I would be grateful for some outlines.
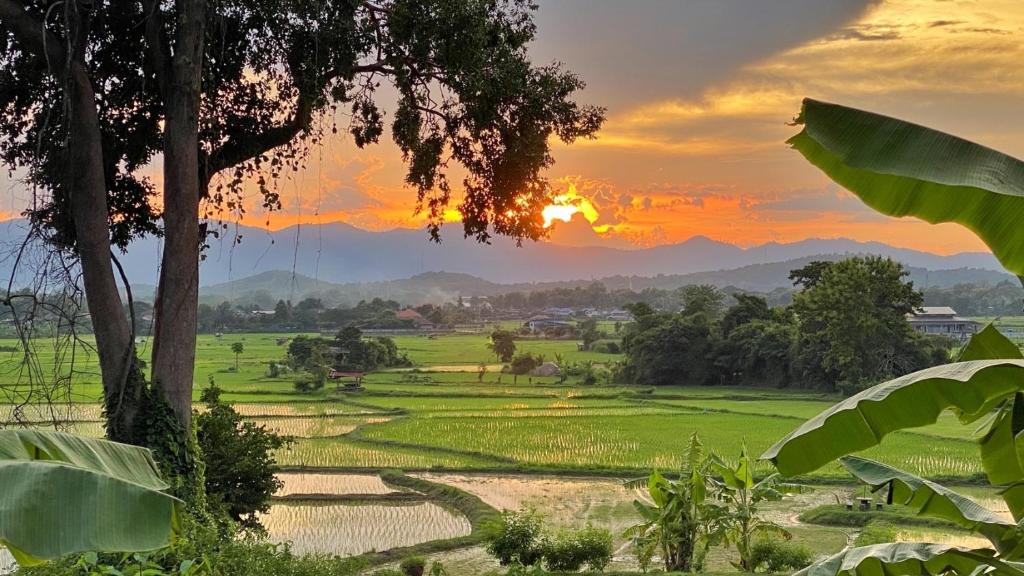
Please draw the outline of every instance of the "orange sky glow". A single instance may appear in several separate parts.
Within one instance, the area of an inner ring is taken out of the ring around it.
[[[771,241],[790,242],[812,237],[872,240],[941,253],[985,249],[972,233],[954,225],[933,226],[911,219],[891,219],[875,214],[812,167],[783,143],[797,129],[786,124],[798,112],[803,96],[839,102],[912,120],[969,138],[1018,157],[1024,156],[1024,115],[1019,112],[1024,96],[1024,2],[1013,0],[843,0],[847,10],[814,30],[799,29],[802,38],[782,23],[769,49],[709,60],[720,68],[703,75],[683,70],[674,77],[652,73],[632,85],[602,62],[614,56],[615,46],[592,46],[587,53],[564,40],[583,37],[587,31],[570,29],[575,19],[547,17],[545,11],[560,9],[542,3],[537,16],[540,32],[534,58],[539,62],[561,59],[590,83],[579,99],[608,106],[608,119],[597,140],[554,145],[555,164],[547,173],[555,201],[543,214],[550,242],[577,246],[600,245],[631,248],[683,241],[697,234],[745,246]],[[241,223],[275,230],[297,223],[344,222],[371,230],[424,227],[424,217],[414,213],[415,192],[404,186],[401,153],[389,141],[360,151],[341,130],[311,155],[307,169],[276,184],[285,205],[281,212],[263,212],[254,189],[246,198],[248,209]],[[686,65],[686,58],[704,57],[689,48],[666,53],[656,65]],[[461,236],[457,211],[448,210],[443,233]],[[639,25],[634,32],[623,30],[619,42],[646,42],[648,33]],[[695,33],[715,23],[691,22],[681,7],[672,7]],[[740,39],[726,34],[715,49],[727,50]],[[707,60],[696,61],[691,70],[707,71]],[[236,215],[220,214],[225,221],[236,221]],[[653,13],[661,3],[651,3],[645,9]]]

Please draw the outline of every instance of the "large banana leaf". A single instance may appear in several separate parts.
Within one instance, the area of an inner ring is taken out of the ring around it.
[[[1024,429],[1024,395],[1017,393],[994,413],[986,432],[980,440],[981,461],[991,484],[1004,486],[1001,495],[1018,522],[1024,515],[1024,459],[1020,453],[1024,448],[1024,438],[1020,437]],[[960,355],[960,361],[1012,358],[1017,359],[1024,358],[1018,346],[999,332],[992,324],[973,336]]]
[[[8,548],[20,564],[28,565],[82,551],[120,552],[152,550],[167,546],[177,525],[177,499],[160,491],[166,488],[148,449],[56,432],[33,430],[2,430],[0,434],[0,543]]]
[[[1024,359],[1019,347],[1006,337],[993,325],[990,324],[973,336],[961,352],[958,361],[1009,359]]]
[[[839,457],[872,447],[880,443],[883,437],[893,431],[932,424],[945,409],[954,409],[964,422],[974,421],[1017,392],[1024,389],[1024,360],[987,360],[955,363],[926,369],[869,388],[835,405],[808,421],[773,445],[760,457],[772,461],[783,475],[792,476],[811,472]]]
[[[854,476],[877,490],[888,486],[890,502],[908,506],[921,515],[942,519],[982,535],[990,540],[1003,559],[1010,560],[1020,560],[1024,550],[1024,534],[1018,532],[1016,524],[1005,520],[999,515],[958,493],[938,484],[872,460],[854,456],[848,456],[840,459],[840,463]]]
[[[968,550],[950,546],[922,543],[889,543],[848,549],[798,572],[793,576],[938,576],[948,574],[967,575],[1024,576],[1024,572],[1019,565],[996,558],[992,550]]]
[[[1006,269],[1020,276],[1024,275],[1024,227],[1021,223],[1024,212],[1024,162],[983,146],[925,127],[885,116],[805,98],[797,123],[803,125],[803,130],[787,141],[809,161],[876,210],[891,216],[915,216],[931,223],[957,222],[973,230],[990,248]]]

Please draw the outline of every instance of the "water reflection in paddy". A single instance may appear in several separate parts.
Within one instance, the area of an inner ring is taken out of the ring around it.
[[[275,495],[284,496],[299,494],[327,494],[338,495],[361,494],[388,494],[396,491],[385,484],[378,475],[366,474],[301,473],[300,473],[281,473],[276,476],[283,482],[283,486]]]
[[[470,534],[471,527],[468,519],[433,503],[423,503],[392,505],[370,504],[322,504],[318,503],[282,504],[272,506],[269,513],[260,518],[273,542],[291,542],[295,553],[324,553],[342,555],[352,555],[412,545],[433,540],[453,538]]]

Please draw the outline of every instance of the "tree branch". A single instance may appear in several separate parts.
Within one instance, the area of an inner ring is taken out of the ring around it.
[[[303,90],[299,95],[294,113],[290,119],[284,123],[269,129],[258,135],[244,136],[239,139],[232,138],[211,153],[206,168],[206,182],[218,172],[246,161],[275,148],[287,144],[300,132],[307,129],[311,123],[315,96]]]
[[[0,18],[11,31],[19,42],[29,51],[46,60],[48,69],[54,76],[59,77],[63,75],[66,56],[63,42],[54,34],[46,30],[44,22],[34,17],[26,11],[22,5],[14,0],[0,0]]]

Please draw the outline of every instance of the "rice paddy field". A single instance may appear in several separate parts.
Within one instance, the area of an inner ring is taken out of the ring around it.
[[[475,495],[498,510],[534,506],[556,527],[594,524],[616,533],[616,554],[611,569],[635,570],[636,564],[620,532],[636,520],[631,501],[639,495],[622,487],[622,479],[655,470],[677,469],[690,436],[696,432],[708,449],[732,459],[744,445],[755,455],[838,399],[813,392],[688,386],[684,381],[670,387],[584,386],[573,379],[503,375],[486,346],[486,334],[396,337],[396,343],[415,363],[413,368],[367,374],[362,391],[344,392],[329,385],[316,393],[296,393],[291,373],[273,379],[266,374],[268,363],[282,361],[286,348],[279,334],[230,334],[223,337],[200,336],[196,372],[195,410],[205,409],[198,401],[202,386],[213,379],[242,416],[295,440],[275,455],[285,468],[279,497],[263,520],[273,541],[291,543],[295,551],[358,554],[469,534],[469,520],[438,502],[411,499],[383,501],[400,491],[381,482],[378,471],[397,467],[423,479],[452,485]],[[0,352],[0,425],[54,425],[90,436],[103,436],[98,372],[94,359],[84,352],[77,359],[71,389],[52,388],[49,396],[60,401],[47,406],[28,394],[21,375],[20,355]],[[946,413],[932,426],[894,434],[866,455],[925,476],[966,484],[982,472],[971,430]],[[804,508],[850,497],[849,477],[836,466],[826,467],[803,480],[818,486],[813,495],[773,504],[768,511],[775,520],[791,527],[794,537],[823,555],[841,549],[853,536],[839,528],[801,525],[794,520]],[[568,362],[614,363],[621,357],[577,350],[575,341],[523,341],[519,348]],[[452,575],[475,574],[496,567],[481,547],[446,552],[441,558]],[[961,534],[938,535],[907,528],[905,539],[943,538],[953,543]],[[712,567],[729,570],[730,552],[709,558]],[[243,343],[237,371],[231,344]],[[985,503],[999,504],[997,496],[979,489]],[[45,345],[38,343],[40,365],[46,366]],[[770,473],[770,465],[761,462],[756,472]],[[481,377],[478,366],[482,363],[489,367]],[[67,374],[67,366],[52,373]]]
[[[415,364],[412,368],[367,374],[362,392],[347,393],[328,388],[312,394],[295,392],[292,373],[273,378],[267,375],[267,365],[284,359],[288,334],[233,334],[198,337],[195,400],[203,384],[213,379],[242,415],[277,432],[296,439],[276,457],[292,470],[373,470],[396,467],[415,470],[599,473],[631,474],[654,468],[668,470],[678,467],[685,442],[695,432],[709,449],[728,457],[736,455],[743,444],[756,454],[836,400],[814,392],[679,386],[648,388],[600,385],[586,386],[552,377],[512,377],[501,372],[487,346],[486,333],[398,337],[394,340]],[[76,353],[73,386],[57,395],[75,402],[13,404],[26,396],[24,382],[19,382],[20,356],[8,351],[0,358],[0,383],[9,402],[0,404],[0,423],[65,421],[68,429],[91,436],[103,435],[97,366],[86,349]],[[981,472],[970,430],[947,413],[934,426],[897,434],[866,454],[924,476],[968,479]],[[619,356],[578,351],[575,340],[521,340],[518,348],[569,362],[615,363]],[[36,342],[40,367],[56,356],[47,341]],[[825,467],[811,478],[834,481],[845,476],[838,467]],[[243,343],[236,371],[231,345]],[[0,350],[18,347],[13,341],[0,341]],[[487,365],[487,372],[479,374],[479,364]],[[770,471],[765,463],[758,471]]]

